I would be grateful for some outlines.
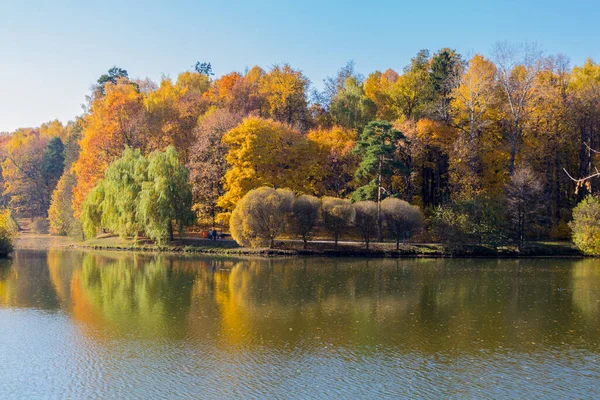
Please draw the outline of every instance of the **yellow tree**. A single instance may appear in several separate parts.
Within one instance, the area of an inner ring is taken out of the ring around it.
[[[110,163],[120,157],[125,147],[140,148],[145,154],[152,146],[152,142],[148,137],[148,132],[143,97],[129,81],[121,80],[116,84],[108,83],[104,85],[105,96],[96,96],[93,100],[89,112],[83,119],[84,127],[80,144],[81,149],[78,160],[74,163],[73,168],[77,178],[77,183],[73,192],[73,208],[76,216],[79,216],[83,202],[88,194],[102,176]]]
[[[463,185],[465,190],[469,187],[474,190],[479,186],[478,179],[478,148],[477,143],[483,130],[492,123],[489,113],[494,104],[495,98],[495,79],[496,69],[493,63],[487,60],[482,55],[476,55],[469,61],[467,70],[461,78],[458,86],[453,93],[451,105],[454,116],[454,123],[463,133],[458,144],[457,155],[460,161],[455,164],[457,176],[464,176],[468,173],[470,177],[467,185]]]
[[[369,75],[363,84],[365,95],[375,103],[377,109],[376,118],[391,121],[398,118],[397,110],[393,105],[393,100],[391,96],[391,88],[397,81],[399,76],[393,69],[389,69],[382,73],[377,71]]]
[[[242,197],[250,190],[263,186],[271,186],[277,188],[288,188],[300,192],[304,191],[312,192],[315,183],[320,179],[318,167],[311,159],[317,150],[315,145],[298,132],[279,122],[252,117],[246,119],[239,125],[225,134],[222,140],[229,148],[226,159],[230,166],[224,177],[226,193],[218,199],[218,206],[227,211],[231,211]]]
[[[276,120],[287,124],[291,126],[305,127],[308,113],[307,107],[306,92],[310,81],[300,71],[292,69],[288,64],[281,66],[276,65],[266,74],[260,79],[259,86],[259,93],[265,97],[265,104],[262,111],[264,115]]]

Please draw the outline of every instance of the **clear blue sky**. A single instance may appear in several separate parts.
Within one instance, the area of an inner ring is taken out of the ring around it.
[[[401,69],[420,48],[434,50],[451,47],[468,56],[476,52],[488,54],[497,41],[535,42],[549,54],[561,52],[570,57],[573,64],[581,64],[588,56],[600,61],[600,5],[588,0],[569,2],[550,0],[522,1],[353,1],[200,1],[168,1],[0,0],[0,131],[11,131],[18,127],[33,126],[55,118],[66,121],[81,113],[81,105],[95,80],[114,64],[126,68],[132,78],[148,77],[158,81],[163,73],[175,78],[177,73],[190,68],[198,60],[211,62],[217,75],[255,65],[266,67],[276,63],[286,62],[301,70],[320,88],[324,77],[333,74],[350,59],[355,60],[358,71],[365,75],[377,69]]]

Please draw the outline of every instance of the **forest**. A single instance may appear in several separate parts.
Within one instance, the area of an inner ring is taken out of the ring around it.
[[[175,78],[165,77],[158,83],[145,79],[131,79],[127,70],[115,66],[97,80],[87,97],[84,112],[66,125],[57,120],[1,134],[2,204],[19,217],[33,218],[37,225],[48,224],[51,234],[92,237],[101,229],[127,236],[145,235],[160,241],[174,238],[174,228],[227,226],[236,207],[249,192],[260,188],[287,189],[295,196],[305,195],[304,204],[311,204],[313,197],[360,203],[363,217],[372,214],[372,201],[376,204],[381,231],[380,205],[388,198],[399,199],[419,209],[424,218],[421,240],[485,244],[517,243],[521,248],[528,240],[571,240],[573,210],[583,199],[591,211],[580,210],[585,219],[600,205],[587,195],[597,192],[593,179],[582,179],[596,174],[600,147],[600,65],[589,59],[583,65],[571,66],[566,55],[545,55],[532,44],[498,43],[488,57],[478,54],[468,58],[450,48],[418,51],[407,66],[361,75],[350,61],[316,88],[300,70],[284,63],[264,69],[258,66],[216,77],[209,62],[199,62]]]

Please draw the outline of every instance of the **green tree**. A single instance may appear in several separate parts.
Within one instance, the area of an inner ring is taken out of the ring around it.
[[[192,192],[189,180],[189,171],[179,160],[178,154],[174,147],[170,146],[163,152],[157,151],[150,154],[148,158],[147,171],[147,180],[143,182],[139,196],[138,210],[140,221],[147,236],[161,244],[167,239],[173,240],[173,220],[177,225],[182,235],[184,227],[194,222],[195,216],[191,210],[192,202]]]
[[[332,98],[330,105],[330,112],[335,123],[344,127],[355,129],[359,131],[371,120],[375,117],[376,111],[376,106],[374,102],[366,96],[361,84],[353,77],[350,77],[346,79],[344,87]]]
[[[65,148],[60,138],[58,137],[53,137],[46,146],[42,155],[41,174],[44,184],[49,190],[53,191],[63,173],[65,164],[64,152]]]
[[[405,172],[406,167],[399,157],[400,148],[398,143],[405,137],[401,132],[393,128],[391,123],[379,120],[370,122],[365,128],[354,150],[361,157],[361,161],[356,172],[356,178],[362,181],[368,180],[367,184],[359,188],[352,196],[354,200],[371,200],[376,199],[377,205],[378,227],[378,241],[382,241],[381,207],[382,193],[386,190],[383,186],[384,182],[396,174]]]

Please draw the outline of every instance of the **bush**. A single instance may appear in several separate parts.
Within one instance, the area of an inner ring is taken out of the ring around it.
[[[15,237],[17,230],[17,225],[12,217],[11,213],[9,209],[0,209],[0,256],[5,256],[13,250],[13,246]]]
[[[359,201],[354,203],[355,215],[355,226],[362,236],[364,240],[367,249],[368,251],[371,237],[377,233],[378,221],[378,210],[377,205],[374,201],[370,201]]]
[[[261,247],[268,244],[272,249],[275,239],[285,231],[286,226],[286,222],[290,217],[295,196],[292,191],[285,189],[275,189],[267,187],[263,187],[249,191],[239,202],[231,215],[230,228],[232,236],[237,243],[243,246]]]
[[[291,230],[299,236],[304,241],[304,249],[307,249],[307,242],[312,236],[313,230],[318,221],[320,208],[320,200],[314,196],[306,195],[302,195],[293,200],[291,219],[290,217]]]
[[[336,247],[340,236],[342,232],[352,225],[355,217],[355,211],[353,205],[347,200],[325,196],[321,200],[322,213],[324,228],[333,235]]]
[[[589,195],[576,206],[573,211],[573,221],[569,224],[572,231],[572,237],[573,241],[578,248],[586,254],[595,255],[600,255],[600,199],[594,196]]]
[[[410,237],[415,232],[423,228],[424,218],[423,214],[417,206],[410,205],[408,202],[395,198],[387,198],[381,202],[381,212],[387,228],[391,235],[396,241],[396,248],[398,251],[400,241]]]
[[[38,218],[34,218],[31,227],[33,231],[34,232],[38,234],[47,234],[49,233],[50,223],[48,219],[47,218],[37,217]]]
[[[474,245],[485,245],[496,247],[506,242],[505,228],[503,226],[503,222],[496,217],[496,210],[492,202],[484,198],[475,198],[475,199],[457,202],[436,208],[431,219],[431,224],[434,232],[444,246],[452,251],[463,249],[467,246]]]

